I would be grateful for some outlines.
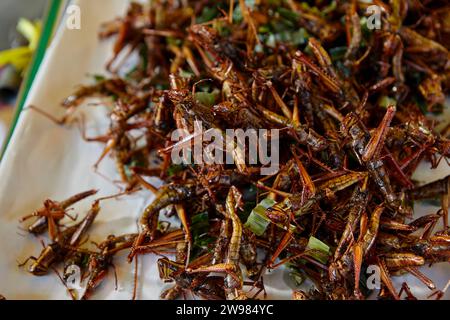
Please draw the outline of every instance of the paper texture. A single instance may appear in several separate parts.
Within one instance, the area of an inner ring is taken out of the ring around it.
[[[64,287],[54,273],[41,277],[35,277],[16,265],[32,255],[37,256],[42,248],[39,240],[19,229],[18,219],[40,207],[45,199],[61,200],[79,192],[94,188],[101,190],[99,195],[110,195],[119,191],[114,184],[94,172],[93,165],[102,151],[102,144],[84,142],[77,127],[59,127],[38,113],[29,110],[22,113],[6,154],[0,166],[0,293],[9,299],[70,299]],[[63,22],[49,48],[28,97],[27,105],[35,105],[57,116],[63,114],[63,110],[59,105],[63,98],[73,92],[76,85],[88,81],[87,75],[104,73],[104,66],[111,53],[111,41],[100,42],[96,35],[101,23],[123,15],[128,1],[114,0],[99,0],[93,1],[81,0],[74,2],[80,5],[82,17],[81,30],[68,30]],[[110,234],[117,235],[137,231],[136,222],[144,207],[150,203],[152,196],[150,192],[142,192],[122,199],[104,202],[99,216],[90,230],[91,241],[100,241]],[[113,270],[94,295],[93,299],[130,299],[132,294],[134,265],[126,262],[124,253],[115,258],[119,288],[115,292]],[[148,255],[140,258],[138,292],[138,299],[158,299],[161,291],[169,286],[160,281],[155,261],[158,257]],[[264,276],[268,297],[274,299],[290,299],[292,290],[287,283],[288,272],[280,269]],[[86,116],[90,136],[99,135],[107,131],[105,119],[107,108],[89,106],[81,110]],[[450,277],[450,265],[441,263],[430,268],[421,268],[441,289]],[[98,169],[102,174],[113,179],[118,178],[113,161],[107,157]],[[439,178],[449,173],[449,168],[444,165],[443,170],[430,173],[427,169],[420,172],[419,178],[424,181]],[[406,280],[420,298],[431,292],[416,279],[410,276]],[[75,206],[73,213],[83,216],[89,208],[93,197]],[[430,209],[420,208],[422,214],[434,212]],[[400,285],[404,279],[396,276],[394,282]]]

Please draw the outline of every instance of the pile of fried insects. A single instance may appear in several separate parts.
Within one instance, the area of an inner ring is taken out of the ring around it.
[[[105,147],[95,167],[108,155],[115,160],[122,187],[120,198],[146,188],[153,191],[156,199],[142,212],[137,233],[110,236],[91,250],[83,246],[83,240],[99,212],[101,202],[109,198],[97,198],[84,219],[65,225],[62,221],[73,204],[95,194],[97,190],[86,191],[61,201],[47,199],[40,209],[22,219],[31,234],[48,234],[50,241],[37,258],[32,258],[27,268],[33,275],[42,276],[63,264],[62,281],[68,280],[68,266],[78,265],[87,284],[85,293],[75,298],[89,299],[111,270],[117,253],[125,249],[130,263],[145,254],[157,254],[161,280],[174,285],[160,295],[165,299],[199,297],[206,299],[258,299],[266,296],[263,279],[268,270],[285,267],[299,286],[306,279],[313,284],[310,289],[293,291],[293,299],[365,299],[375,293],[379,299],[417,299],[407,283],[395,287],[391,277],[408,274],[418,278],[429,291],[429,298],[442,298],[445,292],[419,270],[421,266],[450,262],[450,237],[448,233],[449,177],[421,186],[411,178],[420,161],[433,169],[448,162],[450,155],[450,126],[437,116],[445,112],[444,101],[450,85],[450,7],[447,1],[311,1],[275,0],[203,1],[173,0],[130,5],[125,16],[101,25],[100,39],[114,39],[113,56],[106,66],[109,77],[95,77],[92,85],[81,87],[63,102],[65,116],[58,118],[36,107],[31,107],[62,125],[80,124],[80,106],[87,98],[100,97],[103,106],[109,106],[109,130],[99,137],[82,137],[90,142],[104,143]],[[216,129],[225,134],[226,129],[279,129],[279,170],[270,175],[261,175],[262,165],[239,162],[235,164],[175,164],[170,154],[177,145],[170,138],[175,129],[184,129],[192,133],[182,143],[192,143],[196,121],[201,121],[202,130]],[[441,198],[441,210],[414,219],[412,207],[415,200]],[[367,268],[376,266],[381,280],[379,291],[367,286]],[[179,227],[164,222],[164,214],[179,217]],[[164,182],[158,189],[147,181],[156,176]],[[134,58],[134,68],[123,69]]]

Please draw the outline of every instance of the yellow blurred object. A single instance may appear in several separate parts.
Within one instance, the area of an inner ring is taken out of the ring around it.
[[[33,23],[27,19],[21,18],[18,23],[17,30],[27,39],[29,43],[28,47],[33,51],[36,49],[39,39],[41,32],[42,27],[40,21]]]
[[[26,38],[28,42],[28,46],[24,46],[10,49],[0,52],[0,68],[8,64],[13,65],[18,72],[23,72],[31,60],[33,53],[37,46],[41,32],[41,22],[36,22],[34,23],[26,19],[22,18],[18,21],[17,30]]]
[[[29,62],[31,58],[32,50],[28,47],[19,47],[0,52],[0,67],[8,64],[12,64],[18,71],[23,71]]]

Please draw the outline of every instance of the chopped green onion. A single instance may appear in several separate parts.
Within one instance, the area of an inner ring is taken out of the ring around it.
[[[309,250],[308,255],[318,261],[325,264],[328,260],[328,259],[330,252],[330,247],[318,239],[312,236],[309,239],[306,249]]]
[[[321,16],[324,17],[325,17],[332,12],[336,10],[337,6],[337,2],[335,0],[330,4],[325,7],[326,8],[321,9]]]
[[[213,6],[209,7],[205,6],[202,11],[202,12],[195,22],[200,23],[204,23],[213,19],[219,14],[219,11],[216,6]]]
[[[195,75],[193,74],[195,73],[184,70],[181,69],[179,72],[180,77],[185,78],[191,78]]]
[[[286,8],[280,7],[277,11],[280,15],[282,17],[295,23],[297,23],[299,19],[300,15],[298,13]]]
[[[191,220],[191,227],[194,229],[198,227],[199,228],[208,228],[209,224],[208,219],[208,212],[203,212],[193,216]]]
[[[397,101],[395,99],[388,96],[382,96],[379,101],[379,105],[384,108],[386,109],[388,106],[392,105],[396,106],[397,105]]]
[[[248,218],[246,223],[245,226],[251,230],[254,233],[259,236],[263,235],[267,227],[270,223],[270,221],[265,215],[252,211]]]
[[[167,37],[166,40],[169,45],[178,46],[180,46],[182,44],[182,40],[181,40],[177,38],[171,37]]]
[[[193,259],[206,250],[210,247],[210,244],[214,243],[216,237],[213,237],[208,233],[210,228],[209,220],[209,216],[207,211],[197,214],[192,217],[190,227],[193,241],[192,246],[192,250],[191,259]]]
[[[169,176],[173,176],[182,171],[185,167],[183,165],[177,164],[173,164],[175,165],[171,165],[167,170],[167,175]]]
[[[241,10],[240,6],[236,6],[234,10],[232,16],[233,14],[233,21],[236,23],[240,23],[243,19],[242,11]]]
[[[341,47],[335,47],[330,49],[329,52],[331,57],[333,61],[340,60],[342,60],[345,56],[346,50],[347,52],[347,47],[343,46],[339,46]]]
[[[254,233],[259,236],[263,235],[266,230],[267,226],[270,224],[270,220],[268,218],[265,214],[266,209],[272,206],[276,203],[273,199],[266,198],[260,202],[251,212],[244,226],[250,229]]]
[[[276,46],[276,39],[274,34],[269,34],[269,35],[267,39],[266,44],[268,47],[275,48]]]
[[[258,28],[258,33],[268,33],[272,30],[270,30],[270,26],[266,24],[267,25],[263,25]]]
[[[309,11],[309,12],[317,15],[321,15],[321,11],[315,6],[311,6],[306,2],[302,2],[301,5],[304,10]]]
[[[92,74],[91,76],[97,84],[98,83],[106,80],[106,77],[104,75],[98,74]]]
[[[253,10],[254,9],[256,4],[256,0],[246,0],[244,1],[246,6],[246,7],[250,9],[251,10]]]
[[[214,105],[219,95],[219,90],[215,89],[215,90],[209,93],[210,92],[199,92],[195,93],[195,96],[196,100],[205,106],[210,107]]]
[[[309,35],[305,28],[300,28],[299,30],[295,31],[284,31],[276,35],[276,39],[277,38],[283,42],[286,42],[291,44],[295,46],[297,46],[305,44],[310,36]]]
[[[296,286],[300,286],[305,280],[305,277],[301,272],[294,270],[290,272],[289,275],[292,279],[294,282]]]

